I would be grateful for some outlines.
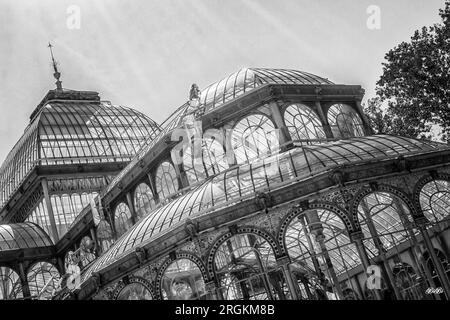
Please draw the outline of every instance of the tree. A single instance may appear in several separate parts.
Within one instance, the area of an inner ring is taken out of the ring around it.
[[[417,118],[413,119],[414,123],[410,121],[405,121],[405,116],[397,114],[391,108],[383,106],[380,96],[367,100],[367,105],[364,106],[364,110],[370,125],[376,134],[389,134],[403,136],[414,137],[424,139],[432,139],[433,135],[429,132],[432,128],[424,127]]]
[[[450,141],[450,0],[446,0],[443,9],[438,10],[442,21],[431,26],[416,31],[409,42],[403,42],[389,51],[385,56],[386,62],[383,63],[383,71],[376,88],[377,97],[368,103],[367,110],[375,131],[381,130],[382,133],[390,133],[418,137],[429,137],[436,134],[432,128],[440,128],[441,139]]]

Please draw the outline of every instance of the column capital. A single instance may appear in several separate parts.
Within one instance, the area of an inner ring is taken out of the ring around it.
[[[426,228],[426,226],[430,223],[428,219],[424,216],[420,216],[418,217],[414,217],[414,224],[419,228]]]
[[[290,257],[286,255],[284,255],[284,256],[276,258],[276,260],[277,266],[281,266],[290,264],[291,262]]]
[[[365,236],[361,229],[356,231],[352,231],[354,232],[349,233],[349,237],[352,242],[356,242],[365,239]]]

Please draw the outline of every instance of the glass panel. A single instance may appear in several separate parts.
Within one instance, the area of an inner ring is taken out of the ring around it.
[[[202,274],[198,266],[192,261],[188,259],[177,259],[169,265],[165,271],[161,281],[161,292],[164,300],[190,300],[199,299],[205,294],[205,286]]]
[[[120,236],[123,234],[133,225],[131,213],[129,208],[126,204],[122,202],[117,205],[114,216],[115,218],[115,224],[117,235]]]
[[[13,250],[17,249],[30,248],[43,247],[50,246],[53,244],[51,240],[47,234],[31,222],[24,222],[26,223],[21,223],[5,225],[0,225],[0,251]]]
[[[388,250],[401,243],[409,239],[409,235],[406,228],[406,224],[411,223],[411,219],[407,206],[399,199],[390,193],[382,192],[373,192],[363,198],[358,208],[358,217],[360,221],[361,228],[366,238],[364,241],[369,253],[369,256],[373,256],[378,250],[376,250],[378,239],[381,241],[380,246],[383,250]]]
[[[322,127],[322,125],[316,113],[309,108],[305,105],[301,104],[295,104],[288,106],[284,113],[284,120],[293,141],[298,141],[303,142],[307,144],[314,143],[316,140],[325,139],[326,137]]]
[[[58,288],[60,279],[60,275],[56,268],[52,264],[45,262],[38,262],[30,269],[27,275],[28,283],[30,291],[32,298],[42,300],[50,300],[53,294]]]
[[[277,267],[273,250],[267,241],[258,235],[250,234],[238,234],[225,241],[218,249],[214,258],[214,268],[216,277],[219,284],[219,291],[221,298],[226,300],[235,299],[256,300],[273,299],[280,298],[277,293],[279,293],[274,286],[279,275],[276,271]]]
[[[18,274],[13,270],[7,267],[0,266],[0,300],[12,300],[24,297],[23,296],[21,282]]]
[[[226,169],[228,166],[224,149],[220,143],[214,139],[210,138],[203,138],[201,142],[201,152],[199,156],[195,156],[194,149],[197,144],[191,143],[183,152],[183,167],[190,184],[205,180],[208,176],[213,176]]]
[[[264,158],[278,151],[279,143],[278,137],[273,123],[267,116],[260,114],[253,114],[239,121],[235,126],[232,133],[232,147],[238,164],[244,163],[248,161]]]
[[[153,194],[149,186],[145,183],[140,183],[137,187],[134,193],[134,202],[136,213],[138,220],[139,220],[146,215],[152,210],[156,207],[155,200],[154,202]]]
[[[161,163],[156,172],[155,180],[157,192],[161,200],[162,200],[175,193],[179,190],[179,186],[175,169],[171,163],[166,161]]]
[[[361,264],[357,249],[348,236],[347,230],[341,218],[331,211],[320,209],[316,210],[308,210],[292,220],[286,230],[284,241],[290,258],[292,262],[290,268],[302,297],[315,300],[332,299],[339,299],[339,290],[343,291],[343,284],[345,279],[351,284],[349,271]]]
[[[443,180],[433,180],[424,185],[420,193],[420,204],[424,214],[430,221],[435,223],[445,219],[449,217],[450,199],[450,182]]]
[[[328,113],[328,120],[334,137],[339,138],[348,138],[353,137],[364,136],[364,132],[362,123],[361,119],[355,110],[351,107],[345,104],[334,104],[329,108]]]

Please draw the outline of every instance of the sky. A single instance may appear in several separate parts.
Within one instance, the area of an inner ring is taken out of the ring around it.
[[[244,67],[261,67],[295,69],[310,72],[329,79],[336,83],[357,84],[366,89],[366,99],[374,96],[376,82],[380,77],[385,53],[401,42],[409,40],[415,30],[439,21],[438,10],[444,5],[442,0],[201,0],[0,0],[0,163],[5,158],[28,124],[30,114],[48,91],[55,88],[50,55],[47,45],[49,41],[53,44],[55,57],[58,62],[64,89],[99,91],[102,99],[139,110],[160,123],[173,111],[187,100],[191,83],[197,83],[202,88]],[[380,10],[380,29],[369,29],[366,23],[373,12],[368,13],[366,8],[375,4]]]

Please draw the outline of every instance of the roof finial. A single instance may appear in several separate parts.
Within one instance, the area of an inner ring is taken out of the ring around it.
[[[54,76],[57,81],[55,82],[57,89],[58,90],[62,90],[62,83],[60,80],[61,73],[59,72],[57,68],[57,64],[54,58],[52,48],[53,47],[49,41],[48,47],[50,48],[50,49],[53,66],[54,72]]]

